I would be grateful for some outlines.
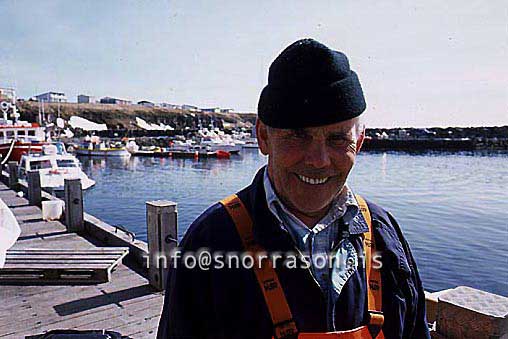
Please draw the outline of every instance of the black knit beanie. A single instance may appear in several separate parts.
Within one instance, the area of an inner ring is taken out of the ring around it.
[[[266,125],[277,128],[299,128],[321,126],[347,120],[358,116],[367,108],[358,76],[350,68],[347,57],[342,52],[334,51],[312,39],[302,39],[290,45],[274,60],[269,69],[268,84],[261,93],[258,105],[258,117]]]

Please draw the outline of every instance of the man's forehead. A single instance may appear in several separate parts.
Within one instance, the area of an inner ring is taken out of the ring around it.
[[[310,134],[333,134],[337,133],[338,134],[351,133],[356,124],[357,118],[348,120],[332,124],[320,126],[288,129],[275,129],[284,132],[304,132]]]

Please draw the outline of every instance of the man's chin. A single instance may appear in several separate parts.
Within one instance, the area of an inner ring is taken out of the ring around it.
[[[329,206],[331,202],[328,204],[323,205],[309,206],[308,202],[307,204],[306,204],[293,205],[294,210],[295,208],[299,214],[302,214],[308,217],[313,217],[320,216],[327,211]]]

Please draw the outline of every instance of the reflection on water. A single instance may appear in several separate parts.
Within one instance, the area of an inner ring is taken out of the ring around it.
[[[508,154],[501,152],[483,152],[433,153],[405,153],[401,152],[365,153],[359,155],[348,184],[356,191],[389,210],[400,223],[416,257],[426,289],[436,290],[464,284],[508,296],[508,255],[506,249],[508,241],[508,196],[506,192],[508,179]],[[111,158],[81,158],[85,172],[97,182],[96,186],[85,193],[85,209],[90,213],[112,224],[120,224],[135,232],[138,238],[146,239],[145,202],[149,200],[164,199],[178,202],[179,239],[190,223],[211,204],[249,184],[258,168],[266,163],[266,158],[251,148],[228,160],[208,159],[201,160],[133,157],[129,159]]]

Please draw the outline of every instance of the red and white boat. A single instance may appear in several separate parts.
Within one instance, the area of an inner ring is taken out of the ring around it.
[[[19,115],[16,108],[16,98],[14,89],[6,88],[0,88],[0,107],[2,114],[0,118],[0,155],[2,155],[2,162],[13,161],[19,162],[23,154],[36,153],[42,152],[42,146],[48,143],[46,141],[45,129],[36,123],[31,123],[24,121],[18,121]]]

